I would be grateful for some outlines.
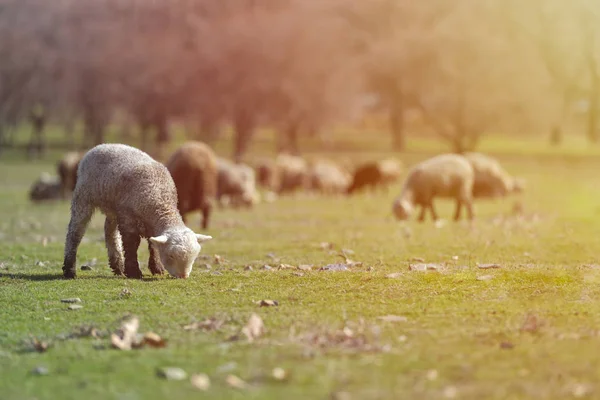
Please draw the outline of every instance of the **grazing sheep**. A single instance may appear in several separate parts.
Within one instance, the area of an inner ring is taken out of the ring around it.
[[[32,186],[30,190],[29,195],[30,200],[35,202],[51,200],[56,200],[61,198],[62,190],[62,186],[60,181],[58,177],[54,177],[44,172],[40,177]]]
[[[171,156],[166,165],[174,180],[177,190],[179,210],[185,223],[186,214],[198,210],[202,211],[202,228],[205,229],[209,226],[210,218],[214,200],[217,190],[217,158],[211,148],[204,143],[191,141],[184,144]]]
[[[473,198],[490,198],[503,197],[511,193],[520,193],[524,188],[524,182],[520,179],[511,177],[502,167],[496,159],[480,153],[465,153],[464,157],[470,162],[474,169],[475,177],[473,188]]]
[[[195,233],[185,226],[177,209],[177,192],[173,180],[165,167],[140,150],[121,144],[101,144],[91,149],[81,160],[78,170],[78,178],[72,198],[71,217],[66,238],[63,272],[66,278],[74,278],[76,274],[76,260],[77,250],[94,211],[99,208],[106,217],[104,226],[106,247],[108,251],[109,265],[115,274],[124,274],[130,278],[142,278],[136,254],[142,237],[147,238],[150,253],[149,268],[153,274],[162,273],[164,267],[173,277],[188,278],[194,262],[201,249],[200,243],[212,237]]]
[[[259,185],[272,191],[276,191],[279,186],[279,174],[274,160],[264,159],[259,162],[255,167],[256,173],[256,180]]]
[[[251,207],[260,201],[260,196],[256,189],[256,178],[254,170],[250,167],[244,164],[237,164],[219,157],[217,164],[218,171],[217,188],[217,199],[219,203],[223,205],[227,197],[229,203],[235,207],[242,206]]]
[[[304,189],[308,187],[308,163],[301,157],[282,153],[277,156],[275,163],[275,167],[278,178],[277,186],[274,191],[279,194],[293,192],[299,189]]]
[[[77,152],[67,152],[63,157],[57,164],[57,171],[60,178],[62,189],[62,195],[64,199],[71,193],[72,193],[75,187],[77,179],[77,174],[78,166],[80,161],[83,156],[83,153]]]
[[[324,194],[334,194],[345,193],[350,183],[351,178],[349,174],[334,162],[323,160],[318,160],[311,165],[309,176],[310,180],[310,188]]]
[[[422,162],[413,167],[409,172],[400,194],[393,203],[393,211],[397,219],[404,220],[408,218],[416,205],[421,206],[419,221],[424,221],[426,210],[429,209],[434,220],[439,219],[432,203],[435,197],[447,197],[456,199],[456,210],[454,220],[460,219],[462,205],[466,207],[469,219],[473,219],[472,199],[474,176],[473,166],[462,156],[453,154],[443,154]]]
[[[369,187],[373,190],[378,187],[386,188],[391,184],[397,181],[400,177],[402,173],[402,166],[397,160],[391,159],[387,159],[374,162],[368,162],[356,168],[353,177],[352,184],[348,187],[347,194],[351,194],[364,188]]]

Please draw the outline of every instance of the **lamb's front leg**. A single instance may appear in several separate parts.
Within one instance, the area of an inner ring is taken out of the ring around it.
[[[142,275],[137,258],[137,252],[141,239],[139,233],[134,229],[127,225],[119,224],[119,228],[122,238],[125,257],[125,264],[124,269],[126,277],[141,279]]]
[[[107,215],[104,226],[105,238],[105,243],[107,248],[109,261],[109,265],[115,275],[123,275],[124,269],[124,265],[122,249],[121,236],[119,233],[116,217]]]
[[[148,264],[149,269],[153,275],[162,275],[165,270],[160,260],[158,251],[152,244],[150,240],[148,240],[149,259]]]

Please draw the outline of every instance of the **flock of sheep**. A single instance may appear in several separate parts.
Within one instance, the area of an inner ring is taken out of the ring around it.
[[[271,201],[279,195],[299,190],[307,190],[327,194],[352,194],[367,188],[387,187],[401,178],[403,172],[401,163],[393,159],[381,160],[358,165],[353,172],[329,160],[308,161],[298,156],[279,154],[274,160],[263,160],[253,167],[219,158],[209,146],[200,142],[187,142],[174,152],[164,166],[139,149],[120,144],[104,144],[95,147],[85,154],[68,152],[58,164],[58,178],[45,175],[31,188],[30,196],[33,201],[68,197],[72,192],[71,215],[66,241],[63,271],[66,278],[74,278],[76,273],[75,265],[77,249],[94,210],[100,209],[105,216],[105,237],[110,266],[114,273],[137,279],[142,276],[137,259],[137,251],[142,237],[148,239],[150,258],[148,265],[152,274],[162,274],[166,269],[172,276],[186,278],[200,250],[200,243],[212,237],[195,233],[185,225],[185,215],[199,210],[202,214],[202,229],[208,228],[214,203],[251,207],[262,200],[257,186],[265,187],[265,199]],[[400,220],[408,219],[416,208],[420,207],[419,221],[423,221],[428,210],[434,220],[439,219],[432,202],[437,197],[453,198],[456,202],[455,220],[460,219],[463,206],[469,219],[473,218],[473,198],[504,196],[524,190],[523,181],[510,176],[495,159],[479,153],[437,155],[408,169],[400,194],[393,202],[392,212]]]

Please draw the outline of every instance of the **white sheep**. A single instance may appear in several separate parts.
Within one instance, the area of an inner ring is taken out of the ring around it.
[[[82,159],[78,168],[78,177],[72,199],[70,220],[66,237],[63,273],[66,278],[74,278],[76,274],[76,262],[77,250],[94,211],[99,208],[106,217],[104,228],[109,264],[115,274],[124,274],[130,278],[142,278],[137,259],[137,252],[141,238],[148,238],[150,257],[148,265],[153,274],[162,273],[162,265],[173,277],[188,278],[194,262],[201,249],[200,243],[212,237],[195,233],[185,226],[178,211],[176,187],[167,168],[140,150],[121,144],[101,144],[90,150]]]
[[[429,209],[434,220],[439,219],[433,204],[434,198],[439,197],[456,198],[456,210],[454,219],[459,220],[462,206],[466,207],[469,220],[473,218],[472,193],[474,178],[474,170],[470,163],[462,156],[454,154],[443,154],[422,162],[413,167],[409,172],[400,194],[393,203],[393,211],[396,217],[401,220],[407,219],[412,213],[415,206],[421,206],[419,221],[424,221],[426,210]]]
[[[256,188],[256,177],[255,172],[250,166],[243,164],[236,164],[220,157],[217,162],[218,175],[217,182],[217,200],[222,205],[225,203],[225,199],[228,199],[229,203],[235,207],[240,206],[252,207],[260,201],[260,196]]]
[[[341,167],[332,161],[324,160],[317,160],[311,164],[309,175],[311,189],[324,194],[336,194],[345,193],[351,181],[351,175]]]
[[[479,153],[465,153],[464,156],[470,162],[473,167],[475,175],[473,189],[473,198],[488,198],[503,197],[511,193],[518,193],[524,190],[524,182],[520,179],[511,177],[502,167],[497,160],[489,156]]]

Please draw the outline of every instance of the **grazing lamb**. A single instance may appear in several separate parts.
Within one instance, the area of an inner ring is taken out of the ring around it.
[[[30,200],[35,202],[51,200],[56,200],[61,198],[62,190],[62,186],[60,181],[58,177],[54,177],[44,172],[40,177],[32,186],[30,190],[29,195]]]
[[[397,181],[400,177],[402,173],[402,165],[397,161],[393,159],[387,159],[374,162],[368,162],[357,167],[354,173],[352,183],[348,188],[347,193],[352,194],[365,188],[365,187],[369,187],[373,190],[378,187],[386,188],[391,184]]]
[[[496,159],[480,153],[465,153],[464,157],[470,162],[474,169],[475,177],[473,188],[473,198],[490,198],[503,197],[512,193],[518,193],[524,190],[524,182],[520,179],[511,177],[502,167]]]
[[[334,194],[345,193],[350,183],[351,176],[343,169],[335,163],[327,160],[318,160],[311,165],[310,172],[310,188],[324,194]]]
[[[278,184],[274,191],[279,194],[293,192],[299,189],[304,189],[308,187],[308,182],[309,174],[307,162],[302,157],[281,153],[276,157],[275,164],[276,173],[278,176]]]
[[[432,203],[435,197],[447,197],[456,199],[456,210],[454,220],[460,219],[462,205],[466,207],[469,219],[473,219],[472,198],[474,171],[472,166],[463,156],[452,154],[443,154],[422,162],[413,167],[409,172],[400,194],[393,203],[393,211],[397,219],[404,220],[408,218],[416,205],[421,206],[419,221],[424,221],[426,210],[429,209],[434,220],[439,219]]]
[[[67,152],[63,157],[57,164],[57,171],[60,178],[62,189],[62,195],[64,199],[71,193],[72,193],[75,187],[77,179],[77,174],[78,166],[80,161],[83,156],[83,153],[77,152]]]
[[[211,148],[205,144],[200,142],[191,141],[184,144],[171,156],[166,165],[174,180],[177,189],[178,201],[178,208],[185,223],[186,214],[198,210],[202,211],[202,229],[208,228],[214,200],[217,192],[217,158]]]
[[[212,238],[195,233],[185,226],[177,209],[177,192],[173,180],[165,167],[140,150],[121,144],[101,144],[91,149],[82,159],[79,165],[77,183],[72,197],[71,217],[66,238],[63,272],[66,278],[75,278],[77,250],[94,211],[99,208],[106,217],[104,226],[106,247],[108,251],[109,264],[114,273],[120,275],[124,273],[128,278],[142,278],[137,258],[137,252],[141,237],[147,238],[150,254],[148,266],[153,275],[163,273],[162,265],[173,277],[188,278],[194,262],[201,249],[200,243]]]
[[[260,201],[260,196],[256,189],[256,178],[254,170],[250,167],[244,164],[236,164],[223,158],[219,158],[217,164],[218,168],[217,191],[217,200],[222,206],[225,202],[225,198],[234,207],[244,206],[251,207]]]

